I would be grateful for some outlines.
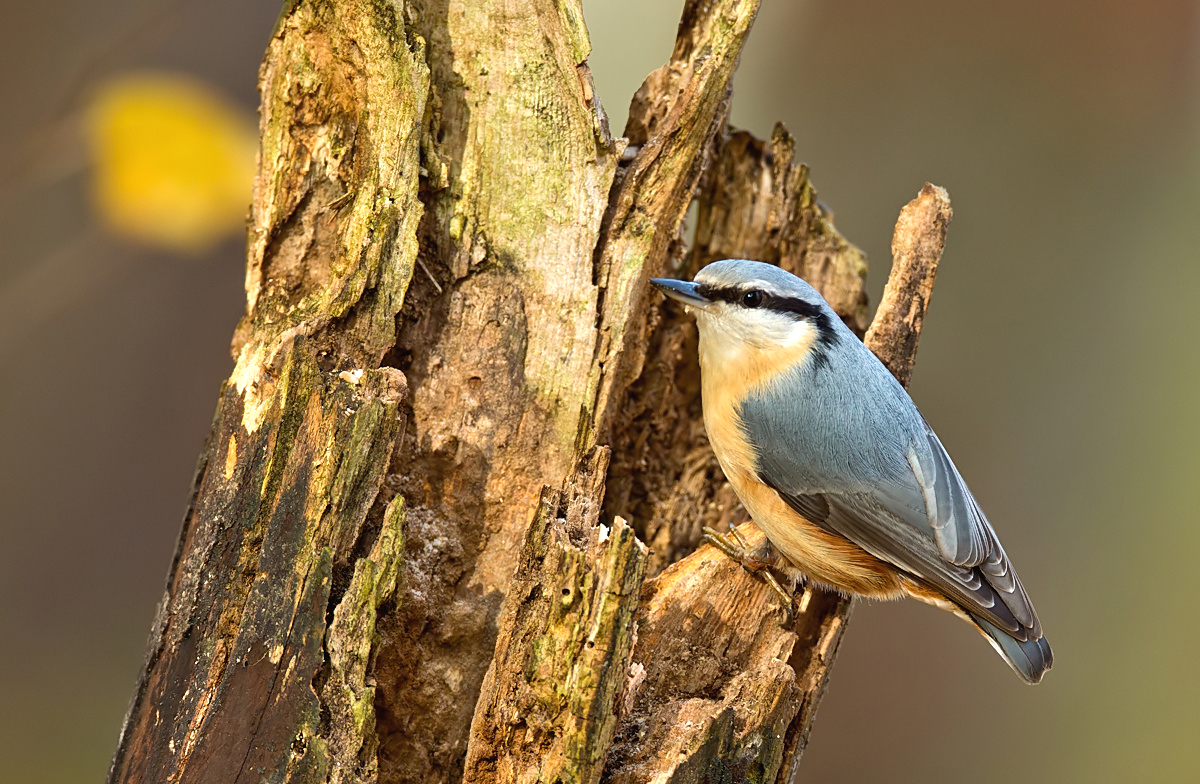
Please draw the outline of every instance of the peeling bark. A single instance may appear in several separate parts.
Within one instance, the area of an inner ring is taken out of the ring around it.
[[[800,753],[850,606],[839,598],[806,589],[790,626],[761,583],[708,547],[695,551],[701,527],[745,520],[703,436],[694,326],[648,292],[649,276],[690,274],[711,259],[739,255],[778,263],[817,285],[852,328],[866,324],[865,258],[835,230],[781,126],[768,143],[726,128],[732,75],[757,10],[758,0],[687,0],[669,64],[650,75],[633,100],[625,139],[611,139],[585,63],[591,49],[578,0],[451,2],[447,0],[291,0],[283,10],[260,72],[262,138],[247,255],[247,311],[234,336],[235,370],[223,388],[142,673],[109,777],[110,782],[255,781],[422,782],[694,780],[703,776],[785,780]],[[912,357],[949,212],[947,205],[912,215],[872,338],[897,369]],[[679,234],[692,199],[700,205],[696,246],[689,254]]]
[[[370,13],[341,14],[328,3],[296,3],[281,17],[261,71],[262,143],[253,210],[247,276],[248,311],[235,337],[236,368],[221,392],[212,432],[201,459],[176,558],[151,636],[145,665],[110,773],[110,781],[198,782],[366,780],[375,776],[374,692],[367,673],[374,651],[376,614],[394,599],[405,513],[383,481],[403,427],[407,384],[402,372],[378,364],[395,339],[392,325],[413,268],[417,248],[419,151],[429,78],[420,41],[407,41],[391,7],[372,5]]]

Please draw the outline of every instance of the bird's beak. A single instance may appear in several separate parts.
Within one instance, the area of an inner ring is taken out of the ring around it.
[[[713,302],[700,293],[698,283],[671,279],[654,278],[650,280],[663,294],[670,298],[680,302],[686,306],[705,309]]]

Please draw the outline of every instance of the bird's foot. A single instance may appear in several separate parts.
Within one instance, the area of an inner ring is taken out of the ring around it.
[[[778,555],[766,558],[758,556],[738,531],[736,526],[731,526],[729,532],[722,534],[709,527],[703,527],[704,540],[738,563],[744,568],[765,582],[783,601],[784,607],[790,620],[792,614],[793,596],[785,591],[771,570],[778,562]]]

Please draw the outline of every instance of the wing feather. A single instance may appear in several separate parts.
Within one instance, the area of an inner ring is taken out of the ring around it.
[[[993,529],[938,438],[927,423],[923,423],[934,472],[936,508],[929,517],[935,540],[943,556],[952,563],[966,567],[976,567],[1023,626],[1040,631],[1037,616]]]
[[[794,495],[776,490],[786,503],[807,519],[828,531],[849,539],[872,555],[893,565],[921,581],[932,585],[965,609],[986,619],[1019,640],[1036,639],[1040,634],[1019,619],[979,567],[963,567],[946,561],[931,538],[894,515],[868,494],[822,494]]]
[[[801,514],[928,585],[1018,639],[1035,639],[1041,635],[1039,619],[996,535],[940,441],[900,385],[865,347],[847,335],[847,350],[861,352],[863,361],[823,365],[807,363],[787,372],[776,384],[748,394],[737,407],[747,442],[754,446],[758,476]]]
[[[1030,601],[988,521],[935,434],[925,425],[927,442],[910,448],[906,456],[911,472],[911,483],[886,480],[845,492],[796,492],[777,476],[761,475],[762,480],[775,489],[786,503],[810,521],[857,544],[871,554],[942,591],[947,597],[1019,640],[1034,640],[1041,636],[1040,623]]]

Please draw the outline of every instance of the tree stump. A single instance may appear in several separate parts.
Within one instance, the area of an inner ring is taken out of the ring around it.
[[[867,325],[863,255],[838,234],[782,126],[767,143],[727,127],[731,78],[759,4],[754,0],[687,0],[671,60],[637,91],[623,139],[612,139],[586,64],[590,48],[579,0],[451,4],[440,0],[290,0],[281,14],[260,72],[261,146],[248,245],[247,312],[234,336],[235,369],[223,388],[144,665],[109,777],[110,782],[403,782],[790,781],[851,607],[839,597],[804,588],[790,622],[758,580],[698,541],[701,526],[739,523],[742,514],[708,447],[701,425],[695,327],[648,291],[650,276],[687,276],[711,259],[735,256],[773,261],[810,280],[859,334]],[[867,341],[902,379],[909,371],[949,215],[944,193],[928,187],[903,215],[893,250],[898,263]],[[694,198],[700,202],[695,248],[681,241],[683,217]]]

